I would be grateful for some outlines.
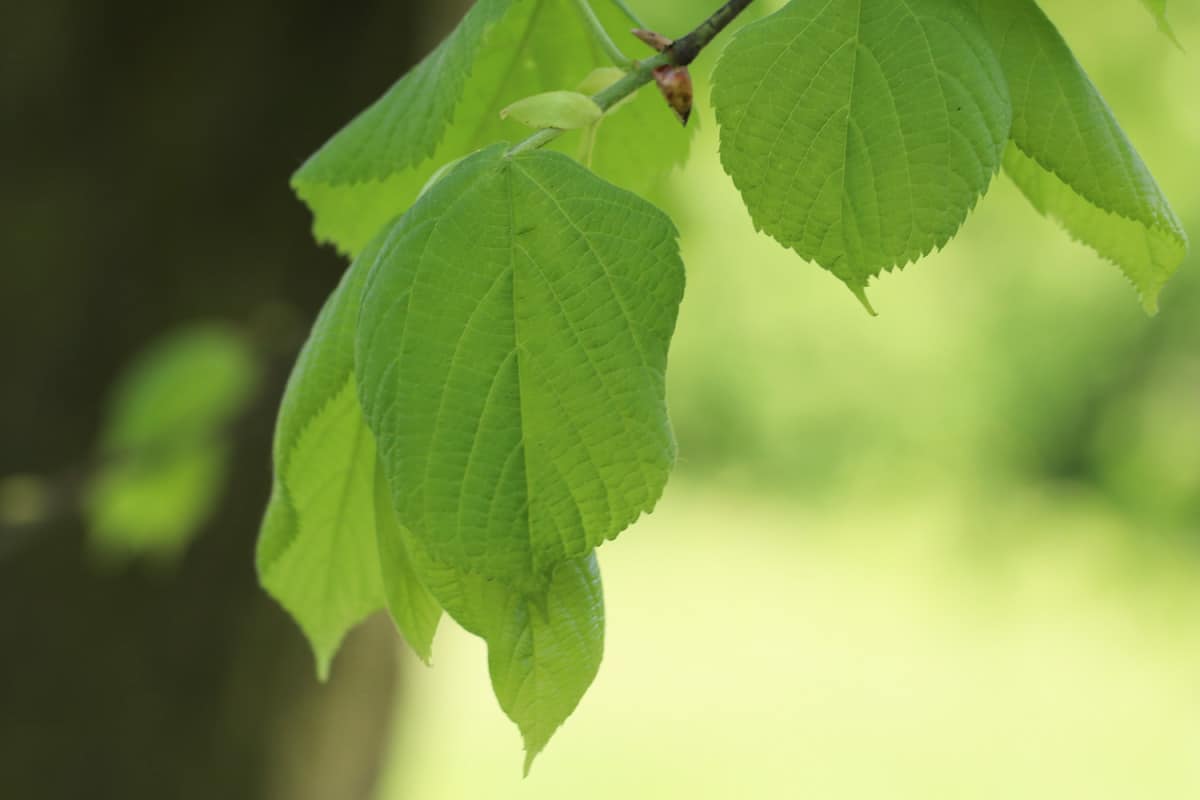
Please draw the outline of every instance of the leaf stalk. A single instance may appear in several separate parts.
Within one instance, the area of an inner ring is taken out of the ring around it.
[[[634,65],[633,60],[627,57],[613,40],[595,13],[588,0],[576,0],[577,7],[591,31],[593,36],[616,66],[628,70]]]

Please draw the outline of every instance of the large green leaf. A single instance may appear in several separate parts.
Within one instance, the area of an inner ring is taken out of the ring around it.
[[[380,248],[373,243],[351,267],[322,310],[293,371],[281,405],[274,447],[275,475],[273,490],[258,546],[257,559],[261,584],[295,617],[312,644],[321,677],[327,676],[330,662],[347,630],[386,603],[377,548],[374,496],[375,441],[362,416],[354,376],[354,340],[357,311],[367,273]],[[428,660],[430,631],[419,627],[414,632],[400,626],[416,651]],[[419,585],[407,588],[424,610],[428,604]]]
[[[314,155],[293,177],[293,187],[314,212],[316,236],[354,254],[391,219],[404,212],[433,173],[444,164],[498,141],[517,139],[529,133],[517,121],[500,119],[500,111],[520,99],[552,90],[571,89],[595,67],[609,63],[572,0],[480,0],[443,44]],[[637,128],[646,118],[639,112],[620,111],[604,123],[592,165],[604,176],[636,191],[644,191],[686,156],[689,134],[670,127],[671,117],[664,107],[661,120],[664,131],[651,135]],[[597,8],[598,15],[615,31],[624,21],[618,9],[607,5]],[[578,133],[564,138],[554,145],[575,156],[584,151]],[[634,166],[609,154],[614,147],[630,153]]]
[[[794,0],[777,13],[742,29],[725,50],[714,73],[713,101],[721,131],[721,156],[725,167],[741,191],[757,227],[834,273],[862,298],[869,279],[884,270],[903,265],[948,242],[1000,167],[1011,118],[1007,88],[977,17],[958,0]]]
[[[176,554],[207,518],[224,484],[232,422],[252,396],[257,380],[257,365],[243,336],[221,324],[199,324],[170,333],[137,358],[117,381],[100,442],[100,466],[88,487],[85,506],[94,542],[102,552],[117,555],[147,553],[169,556]]]
[[[429,190],[392,231],[369,278],[362,304],[357,349],[359,392],[370,427],[382,443],[381,457],[400,520],[437,561],[529,590],[544,586],[557,562],[583,556],[653,507],[665,484],[676,451],[663,396],[666,355],[685,281],[673,225],[661,212],[635,196],[602,181],[562,154],[536,151],[508,157],[502,144],[467,158]]]
[[[1071,234],[1119,265],[1138,290],[1148,311],[1156,309],[1158,293],[1186,255],[1187,241],[1183,228],[1156,182],[1058,31],[1033,0],[984,0],[979,5],[993,45],[1000,57],[1014,98],[1013,145],[1005,159],[1006,171],[1041,212],[1058,218]]]
[[[526,594],[503,583],[438,562],[408,530],[398,525],[380,529],[381,551],[395,553],[417,575],[440,604],[465,629],[487,641],[489,670],[495,694],[504,712],[518,725],[526,746],[525,772],[557,728],[569,717],[597,674],[603,652],[604,612],[599,570],[594,553],[559,564],[544,588]],[[391,494],[381,466],[377,476],[376,488],[381,517],[390,511]]]

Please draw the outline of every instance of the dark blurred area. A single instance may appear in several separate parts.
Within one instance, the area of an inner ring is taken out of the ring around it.
[[[270,484],[270,436],[277,397],[309,322],[343,270],[341,258],[311,241],[308,212],[291,195],[286,180],[305,157],[427,51],[459,14],[464,3],[87,2],[6,3],[0,13],[0,295],[4,390],[0,395],[0,476],[40,475],[50,508],[35,524],[0,529],[0,703],[0,793],[11,798],[164,798],[363,797],[377,769],[394,680],[390,631],[367,628],[356,636],[329,685],[317,688],[310,653],[290,619],[258,589],[253,570],[254,538]],[[134,353],[178,325],[198,319],[231,321],[253,341],[266,377],[237,431],[233,469],[218,510],[181,561],[165,567],[136,562],[99,569],[89,554],[78,510],[81,475],[88,466],[110,386]]]

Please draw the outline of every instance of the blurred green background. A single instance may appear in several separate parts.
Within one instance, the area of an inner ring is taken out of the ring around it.
[[[292,355],[341,264],[307,239],[307,213],[287,195],[286,178],[301,159],[432,45],[464,4],[219,3],[158,8],[59,2],[4,10],[3,151],[28,155],[7,166],[0,202],[7,267],[0,276],[5,377],[0,477],[9,504],[0,553],[0,796],[128,797],[631,798],[1191,798],[1200,793],[1200,265],[1192,256],[1148,319],[1120,273],[1035,214],[1002,177],[947,250],[872,286],[873,319],[835,279],[757,235],[715,156],[716,126],[702,107],[693,158],[658,198],[680,225],[689,283],[671,358],[669,396],[681,460],[660,509],[600,552],[609,610],[605,661],[595,685],[523,782],[518,737],[491,697],[482,645],[444,622],[431,671],[401,650],[384,623],[365,627],[335,664],[331,684],[316,685],[298,630],[254,588],[250,552],[268,487],[270,418]],[[105,397],[131,359],[151,342],[196,319],[219,319],[249,342],[261,374],[248,413],[211,435],[231,439],[230,477],[203,531],[182,556],[129,563],[95,556],[73,500],[107,413]],[[1044,0],[1194,236],[1200,231],[1200,8],[1179,2],[1168,6],[1186,53],[1171,47],[1137,3]],[[674,34],[710,10],[711,1],[631,2],[656,27]],[[713,52],[695,67],[703,105]]]

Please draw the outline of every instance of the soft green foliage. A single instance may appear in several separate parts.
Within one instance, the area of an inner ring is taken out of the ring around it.
[[[259,541],[257,559],[261,583],[297,620],[312,643],[321,677],[326,676],[333,656],[347,630],[386,604],[414,650],[427,661],[440,610],[393,552],[385,550],[386,564],[381,570],[379,550],[390,537],[381,536],[377,545],[377,530],[395,524],[391,513],[377,522],[374,483],[377,445],[360,412],[354,375],[354,344],[358,308],[367,274],[380,248],[377,242],[368,247],[347,272],[321,312],[292,373],[281,406],[275,440],[275,475],[272,495]]]
[[[381,554],[386,560],[391,554],[402,572],[401,590],[410,576],[418,578],[440,607],[422,598],[398,614],[393,604],[393,616],[404,633],[432,636],[441,607],[466,630],[487,641],[489,669],[494,691],[503,710],[518,725],[526,746],[525,772],[556,730],[573,711],[597,674],[603,651],[604,612],[598,567],[594,554],[560,563],[544,588],[533,592],[518,591],[501,582],[437,561],[399,522],[379,529]],[[391,492],[381,467],[376,474],[376,496],[380,517],[392,513]]]
[[[666,352],[684,286],[673,226],[662,213],[628,193],[600,181],[563,155],[535,151],[508,158],[501,144],[465,160],[432,188],[392,231],[371,274],[363,300],[358,343],[358,385],[370,428],[389,446],[380,453],[400,519],[436,560],[526,589],[543,587],[559,561],[583,556],[651,509],[662,491],[675,453],[664,400]]]
[[[560,563],[545,587],[532,593],[515,590],[503,583],[434,560],[408,530],[397,524],[386,541],[381,527],[381,553],[393,552],[401,556],[446,611],[462,628],[487,641],[489,670],[495,694],[505,714],[517,724],[526,745],[525,772],[556,730],[569,717],[596,676],[603,653],[604,611],[598,565],[594,554]],[[381,469],[377,474],[377,501],[382,509],[391,507],[390,491]]]
[[[594,554],[584,558],[567,561],[557,565],[545,594],[533,597],[510,594],[489,640],[489,669],[495,691],[506,714],[518,724],[526,744],[525,771],[573,709],[598,672],[603,650],[603,599],[599,573]]]
[[[327,676],[331,660],[346,631],[384,603],[376,551],[372,477],[375,461],[375,442],[361,417],[353,377],[353,339],[358,299],[373,253],[369,247],[325,304],[292,373],[279,413],[274,446],[275,473],[272,493],[258,545],[257,560],[261,583],[297,620],[313,644],[321,677]]]
[[[1178,46],[1179,42],[1166,15],[1166,0],[1140,0],[1146,8],[1154,17],[1160,31],[1167,36]]]
[[[869,279],[883,270],[901,266],[948,242],[999,168],[1010,121],[1008,94],[998,63],[988,47],[978,19],[955,0],[836,0],[823,4],[794,0],[778,13],[741,30],[725,51],[714,76],[713,102],[721,125],[722,161],[743,194],[757,226],[805,257],[829,269],[861,297]]]
[[[572,91],[559,90],[535,95],[519,100],[502,110],[500,114],[502,119],[511,118],[531,128],[551,127],[566,130],[575,130],[592,125],[600,120],[604,112],[590,96]]]
[[[392,505],[382,469],[377,459],[374,470],[373,499],[376,517],[376,543],[387,608],[398,629],[420,658],[427,664],[431,663],[433,639],[442,615],[442,607],[425,586],[410,550],[409,536],[399,523]]]
[[[223,485],[227,470],[229,427],[255,391],[258,367],[241,334],[219,324],[200,324],[169,334],[136,360],[118,380],[102,433],[98,457],[102,463],[87,491],[86,510],[95,543],[103,552],[117,555],[145,553],[167,556],[175,555],[208,517]]]
[[[431,176],[442,165],[495,142],[518,137],[525,131],[517,120],[502,120],[500,111],[526,96],[574,87],[594,69],[610,63],[602,48],[597,44],[573,0],[480,0],[443,44],[312,157],[292,179],[297,192],[314,211],[316,236],[354,255],[387,223],[405,211]],[[675,129],[653,137],[632,137],[646,121],[645,107],[620,111],[602,125],[601,135],[592,149],[592,166],[599,175],[635,191],[646,191],[686,156],[689,133]],[[596,12],[611,31],[629,27],[618,8],[605,5]],[[576,136],[564,138],[559,146],[573,154],[589,147]],[[637,160],[633,167],[618,155],[627,152]],[[669,117],[664,109],[651,106],[659,118]]]
[[[438,163],[430,163],[427,171],[419,170],[435,153],[452,118],[459,122],[455,129],[470,126],[464,109],[459,108],[470,73],[477,67],[481,72],[498,66],[487,62],[475,64],[479,48],[493,26],[513,4],[514,0],[482,0],[474,5],[453,33],[441,45],[306,162],[291,180],[296,192],[314,210],[316,238],[337,244],[340,249],[356,255],[380,227],[402,211]],[[441,154],[439,161],[447,161],[451,154]]]
[[[575,707],[596,675],[604,644],[604,611],[595,549],[655,507],[675,460],[675,443],[665,404],[665,363],[685,282],[673,223],[627,189],[645,194],[688,154],[690,135],[651,88],[657,67],[681,76],[691,50],[677,47],[630,66],[607,38],[629,26],[622,3],[572,0],[479,0],[443,44],[307,162],[292,183],[315,213],[315,235],[358,257],[318,318],[287,388],[276,433],[274,490],[257,552],[262,584],[294,615],[312,642],[322,676],[347,629],[383,606],[420,657],[428,662],[442,611],[486,643],[495,696],[524,736],[528,766]],[[758,227],[843,280],[863,302],[869,280],[947,244],[1003,165],[1036,207],[1126,270],[1149,306],[1182,257],[1187,242],[1164,197],[1063,41],[1032,0],[795,0],[737,33],[716,68],[713,93],[723,161]],[[721,27],[714,21],[687,38],[706,47]],[[1165,3],[1146,2],[1162,23]]]
[[[993,45],[1000,57],[1013,97],[1012,147],[1004,160],[1007,172],[1040,211],[1060,219],[1070,233],[1119,265],[1141,294],[1146,310],[1154,311],[1159,291],[1186,255],[1187,241],[1182,227],[1150,173],[1056,29],[1033,0],[985,0],[979,4]]]

